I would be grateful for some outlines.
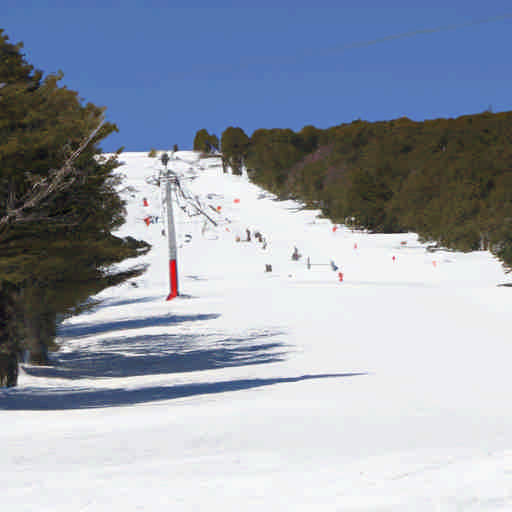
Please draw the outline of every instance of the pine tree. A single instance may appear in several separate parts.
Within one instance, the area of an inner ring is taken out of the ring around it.
[[[223,133],[221,137],[222,159],[224,172],[227,172],[227,168],[230,167],[234,175],[242,175],[242,167],[247,156],[249,148],[249,138],[241,128],[237,127],[228,127]]]
[[[23,350],[29,350],[32,362],[45,363],[54,344],[57,317],[77,306],[89,296],[105,287],[140,273],[142,269],[136,268],[126,272],[112,274],[107,270],[111,264],[148,250],[147,244],[121,240],[111,233],[124,222],[124,204],[117,192],[120,178],[113,174],[118,165],[116,157],[102,158],[98,143],[118,128],[104,121],[104,109],[90,103],[83,105],[77,93],[59,85],[62,75],[50,75],[42,80],[42,74],[27,63],[21,52],[22,46],[9,43],[8,38],[0,30],[0,181],[0,336],[0,352],[12,358],[18,357]]]
[[[209,148],[208,144],[210,136],[207,130],[203,128],[197,131],[193,143],[193,151],[199,151],[205,153],[209,153]]]
[[[206,129],[201,129],[196,132],[193,144],[193,148],[195,151],[199,151],[205,154],[211,153],[214,150],[219,150],[219,142],[218,137],[214,134],[209,134]]]

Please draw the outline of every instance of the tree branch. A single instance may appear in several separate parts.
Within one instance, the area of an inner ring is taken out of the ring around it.
[[[36,182],[32,187],[30,192],[21,200],[22,204],[16,208],[7,208],[6,214],[0,218],[0,229],[10,225],[28,220],[35,221],[48,219],[42,213],[38,216],[32,212],[28,215],[27,210],[32,210],[40,206],[50,197],[70,187],[77,178],[73,175],[75,171],[73,164],[90,143],[97,134],[106,121],[102,115],[98,125],[79,146],[77,150],[73,152],[60,169],[50,171],[48,176]]]

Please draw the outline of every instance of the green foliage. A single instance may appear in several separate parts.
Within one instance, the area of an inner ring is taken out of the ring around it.
[[[233,174],[238,175],[242,175],[242,167],[247,156],[249,145],[249,138],[241,128],[237,127],[228,127],[222,134],[221,138],[222,158],[224,172],[226,173],[229,166],[232,170]]]
[[[8,38],[0,31],[0,100],[0,218],[11,220],[0,225],[0,352],[18,356],[22,350],[28,349],[33,363],[46,363],[49,350],[54,348],[57,317],[78,306],[91,295],[110,285],[140,273],[143,269],[114,273],[108,270],[112,264],[148,250],[146,245],[122,240],[112,235],[112,231],[124,222],[124,203],[116,192],[121,178],[112,172],[118,167],[117,154],[110,158],[102,157],[98,143],[118,128],[109,122],[101,125],[104,109],[89,103],[83,106],[77,93],[59,85],[60,75],[50,75],[43,79],[42,74],[26,62],[21,52],[22,46],[9,43]],[[50,183],[56,171],[67,165],[72,166],[63,187],[55,189],[28,209],[25,205],[26,197]],[[80,147],[81,151],[71,164],[65,164]],[[12,212],[22,208],[24,214],[19,218],[13,217]],[[83,143],[95,133],[87,145]]]
[[[247,165],[251,172],[252,179],[257,183],[267,188],[276,194],[293,195],[292,187],[288,183],[289,174],[293,166],[307,154],[317,147],[320,131],[313,127],[306,127],[298,134],[288,129],[260,129],[255,131],[251,137],[247,161]]]
[[[322,208],[324,214],[336,222],[349,222],[355,226],[378,232],[415,231],[425,240],[459,250],[489,249],[507,265],[512,266],[512,118],[512,113],[485,113],[457,118],[417,122],[402,118],[386,122],[371,123],[359,120],[323,130],[307,126],[297,133],[282,129],[259,129],[253,133],[246,151],[248,172],[254,181],[281,197],[292,197]]]
[[[220,147],[220,143],[218,138],[217,135],[211,133],[209,141],[210,151],[211,152],[215,150],[218,151]]]
[[[19,320],[22,314],[17,300],[19,295],[19,288],[12,284],[4,281],[0,281],[0,355],[18,360],[21,356],[21,351],[22,341],[20,337]]]
[[[214,150],[219,150],[219,142],[218,137],[214,134],[209,134],[206,129],[199,129],[196,133],[193,144],[193,149],[202,153],[206,154],[210,153]]]
[[[207,152],[208,148],[207,143],[209,139],[209,132],[205,129],[201,129],[196,132],[193,143],[193,150],[196,151]]]
[[[151,158],[156,158],[158,155],[158,153],[156,149],[155,148],[151,148],[147,156]]]

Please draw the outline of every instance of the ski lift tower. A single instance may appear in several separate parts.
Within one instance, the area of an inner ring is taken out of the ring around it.
[[[173,191],[178,179],[175,173],[168,169],[169,157],[165,152],[160,159],[165,168],[161,178],[161,184],[165,183],[165,191],[166,214],[168,246],[169,274],[170,291],[167,297],[167,301],[171,300],[179,295],[178,286],[177,257],[177,249],[175,225],[174,220],[172,204],[172,197]]]

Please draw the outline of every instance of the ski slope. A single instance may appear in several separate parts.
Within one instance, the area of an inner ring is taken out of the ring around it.
[[[199,199],[217,226],[192,213],[184,203],[175,207],[180,297],[168,303],[168,260],[159,188],[147,181],[158,174],[160,162],[141,153],[122,154],[128,217],[119,235],[147,240],[154,247],[146,256],[122,264],[148,263],[145,275],[97,295],[99,304],[90,311],[64,321],[57,339],[61,347],[48,367],[23,366],[19,388],[0,391],[0,501],[2,510],[51,512],[88,511],[421,511],[512,510],[512,410],[510,406],[512,342],[510,335],[511,288],[496,286],[511,280],[490,253],[428,252],[414,234],[372,235],[337,226],[292,201],[279,201],[242,177],[223,174],[217,159],[200,159],[194,152],[177,152],[169,164],[190,194]],[[298,262],[289,258],[295,246],[303,256]],[[261,232],[268,245],[254,240],[254,231]],[[244,241],[249,228],[252,241]]]

